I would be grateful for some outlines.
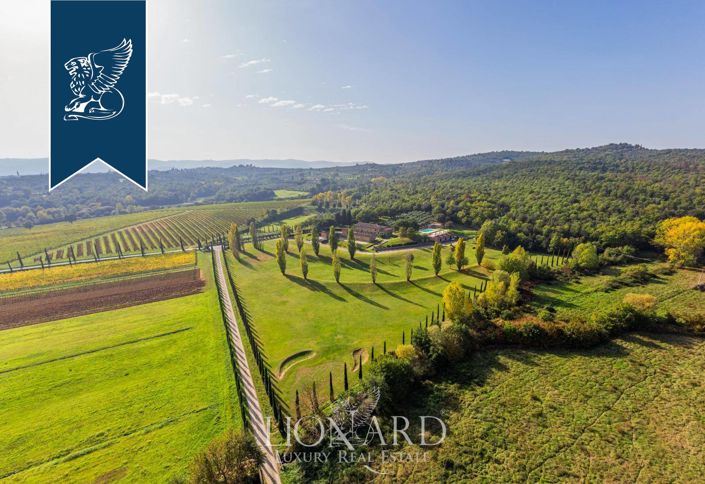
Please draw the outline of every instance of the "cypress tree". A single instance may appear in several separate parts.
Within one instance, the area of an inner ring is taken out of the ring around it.
[[[410,281],[412,276],[413,266],[414,257],[413,253],[409,252],[405,257],[406,261],[406,279],[408,283]]]
[[[329,372],[329,398],[332,403],[334,400],[334,392],[333,381],[332,372],[333,371]]]
[[[304,280],[307,280],[308,270],[308,265],[305,247],[300,248],[300,255],[299,253],[301,270]]]
[[[255,223],[256,222],[252,221],[249,226],[250,237],[252,245],[254,249],[258,249],[259,248],[257,232],[257,228]]]
[[[334,274],[334,276],[336,283],[340,283],[341,264],[340,263],[339,259],[336,253],[333,253],[331,261]]]
[[[278,239],[276,242],[276,258],[281,272],[284,276],[286,273],[286,253],[284,250],[284,244],[282,239]]]
[[[318,226],[314,224],[311,229],[311,244],[315,255],[318,256],[319,254],[320,247],[319,232]]]
[[[442,246],[439,242],[435,242],[433,247],[432,254],[432,264],[434,271],[434,275],[438,276],[442,267]]]
[[[298,390],[296,390],[295,397],[295,407],[296,417],[297,421],[301,419],[301,415],[300,404],[299,394]]]
[[[372,346],[371,349],[371,361],[374,361],[375,359],[374,350],[374,346]]]
[[[362,354],[361,352],[359,357],[358,374],[358,379],[361,381],[363,377],[362,362]]]
[[[231,224],[227,234],[227,238],[230,249],[232,253],[236,260],[240,261],[240,253],[238,228],[237,224]]]
[[[348,382],[347,363],[344,363],[344,391],[346,391],[347,392],[349,387]]]
[[[455,247],[455,251],[454,258],[456,267],[458,271],[462,270],[463,266],[467,263],[467,258],[465,255],[465,250],[466,244],[464,239],[460,238],[457,242]]]
[[[405,344],[405,332],[403,329],[402,336],[402,344]]]
[[[297,248],[298,251],[301,252],[304,242],[302,228],[300,224],[298,224],[295,228],[295,241]]]
[[[289,230],[287,225],[282,223],[281,228],[281,238],[284,252],[288,252],[289,244]]]
[[[351,260],[354,260],[355,255],[356,251],[356,242],[353,229],[352,226],[348,229],[347,245],[348,250]]]
[[[481,265],[483,259],[485,254],[485,237],[484,232],[480,232],[476,240],[476,245],[477,243],[475,254],[478,265]]]
[[[336,235],[335,226],[330,226],[329,231],[329,243],[331,251],[331,253],[335,253],[337,251],[338,243]]]
[[[383,345],[383,354],[386,355],[387,351],[387,347],[386,340],[384,340]]]

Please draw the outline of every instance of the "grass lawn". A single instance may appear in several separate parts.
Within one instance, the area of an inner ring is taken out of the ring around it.
[[[441,415],[448,426],[449,436],[424,465],[409,464],[382,469],[404,482],[678,482],[700,482],[705,468],[705,421],[701,412],[705,402],[705,340],[686,336],[633,334],[588,351],[566,351],[495,350],[479,352],[440,383],[426,386],[431,390],[415,402],[423,415]]]
[[[253,251],[249,245],[241,263],[229,260],[234,276],[273,370],[278,374],[280,364],[288,357],[299,352],[308,351],[289,363],[279,384],[285,399],[291,403],[295,389],[302,389],[315,380],[319,389],[327,396],[329,370],[333,372],[335,391],[342,390],[344,361],[353,369],[353,350],[361,348],[367,351],[374,345],[376,354],[381,354],[385,339],[389,351],[401,343],[402,331],[406,331],[406,341],[409,342],[409,331],[414,328],[441,303],[441,293],[450,281],[458,280],[468,288],[478,285],[487,272],[475,265],[462,274],[444,267],[441,277],[435,277],[431,268],[431,249],[413,250],[415,257],[412,283],[405,282],[405,250],[377,254],[378,285],[372,285],[368,271],[370,254],[360,254],[352,263],[345,249],[338,250],[342,265],[341,284],[335,283],[330,261],[330,251],[327,245],[322,246],[320,256],[314,257],[311,247],[307,246],[309,262],[309,282],[302,280],[297,250],[292,239],[287,260],[287,276],[282,276],[273,255],[274,241],[265,242],[264,251]],[[488,250],[488,256],[495,259],[499,252]],[[350,373],[350,382],[356,381],[356,376]]]
[[[282,189],[274,191],[276,199],[281,199],[298,198],[306,196],[309,192],[303,191],[289,190]]]
[[[208,280],[206,290],[200,294],[155,303],[0,332],[0,449],[0,480],[38,482],[162,482],[184,473],[195,455],[215,436],[227,429],[242,427],[235,385],[209,257],[200,257],[200,265]]]
[[[538,307],[550,305],[556,308],[559,317],[589,316],[593,311],[606,311],[620,304],[627,293],[650,294],[657,298],[657,308],[687,312],[705,312],[705,292],[697,291],[693,289],[700,276],[698,272],[683,270],[679,270],[672,275],[661,276],[642,286],[624,287],[606,292],[601,288],[615,275],[607,274],[581,277],[578,281],[566,283],[558,282],[539,285],[533,289],[536,296],[534,303]],[[611,272],[615,272],[619,269],[613,268]]]

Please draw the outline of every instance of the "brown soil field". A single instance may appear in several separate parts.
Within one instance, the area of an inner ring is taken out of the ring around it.
[[[30,295],[0,298],[0,330],[62,319],[184,296],[199,292],[205,284],[198,268],[182,271],[129,280],[90,285]]]

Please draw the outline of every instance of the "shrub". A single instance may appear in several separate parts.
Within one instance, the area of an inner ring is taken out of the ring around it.
[[[626,245],[627,246],[615,247],[608,247],[600,256],[600,262],[609,265],[618,265],[627,263],[636,252],[636,251],[633,247]]]
[[[594,346],[607,340],[609,336],[605,329],[592,321],[584,321],[575,319],[569,321],[563,328],[564,336],[567,344],[574,347],[589,347]]]
[[[192,469],[191,482],[195,484],[218,483],[236,484],[253,483],[259,482],[259,467],[263,460],[263,456],[253,437],[248,434],[231,431],[211,442],[205,451],[198,455],[193,464]]]
[[[623,299],[623,303],[641,312],[645,312],[650,311],[655,307],[656,301],[656,297],[650,294],[643,294],[627,293]]]
[[[569,263],[570,267],[575,270],[590,271],[596,270],[599,266],[599,259],[597,254],[597,250],[595,245],[591,243],[582,243],[577,246],[572,253],[572,257]]]
[[[384,411],[389,411],[393,410],[394,404],[394,400],[402,401],[409,393],[412,389],[414,382],[414,373],[411,363],[406,359],[397,358],[391,355],[382,355],[370,364],[366,377],[366,384],[377,386],[380,390],[380,408]]]
[[[411,344],[402,344],[397,346],[395,353],[399,358],[405,359],[410,361],[417,356],[416,348]]]
[[[549,310],[545,308],[541,308],[537,313],[537,317],[543,321],[550,322],[555,320],[555,313],[550,311]]]

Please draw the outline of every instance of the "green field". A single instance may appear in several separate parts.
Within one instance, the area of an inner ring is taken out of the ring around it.
[[[372,285],[368,269],[370,254],[358,254],[357,261],[351,262],[345,249],[339,249],[342,265],[341,285],[335,282],[331,267],[329,246],[322,246],[320,256],[316,257],[308,245],[309,281],[305,282],[301,276],[298,254],[292,239],[287,263],[287,276],[282,276],[273,255],[274,241],[266,242],[263,251],[252,251],[250,245],[239,263],[228,255],[233,274],[273,370],[277,373],[286,358],[298,352],[309,352],[288,364],[279,384],[286,398],[291,402],[295,390],[303,388],[315,380],[320,388],[328,388],[328,374],[332,370],[337,389],[342,391],[343,363],[347,362],[349,371],[354,367],[353,350],[364,349],[363,360],[373,345],[379,355],[386,340],[389,351],[401,344],[403,330],[408,344],[410,330],[416,327],[440,304],[442,291],[450,281],[458,280],[468,288],[479,285],[486,271],[474,265],[461,274],[444,266],[441,277],[435,277],[431,268],[431,248],[413,250],[415,257],[412,283],[406,282],[404,272],[406,250],[377,254],[378,285]],[[497,258],[498,252],[489,250],[488,257]],[[350,382],[357,378],[350,372]]]
[[[309,193],[305,191],[287,190],[281,189],[279,190],[275,190],[275,195],[277,199],[282,199],[299,198],[304,197]]]
[[[705,341],[700,338],[633,334],[585,352],[565,351],[497,350],[480,352],[442,382],[427,385],[428,392],[418,391],[424,396],[415,402],[424,415],[443,415],[450,435],[425,464],[382,468],[404,482],[650,482],[701,482],[705,448],[705,421],[701,412],[705,404]]]
[[[0,332],[0,448],[5,449],[0,458],[0,479],[27,482],[164,482],[185,472],[194,456],[214,437],[229,428],[240,428],[242,424],[224,327],[213,282],[210,258],[200,257],[200,265],[208,283],[204,293],[155,303]]]
[[[558,318],[566,318],[589,315],[594,311],[606,311],[620,304],[627,293],[650,294],[656,297],[657,308],[679,312],[705,312],[705,293],[693,289],[701,276],[697,271],[679,270],[671,275],[661,275],[644,285],[620,288],[615,290],[604,291],[605,284],[615,277],[616,268],[610,268],[605,275],[583,276],[572,282],[557,282],[539,285],[534,288],[535,299],[533,305],[540,306],[551,305],[557,310]],[[654,268],[658,264],[647,264],[647,267]]]

